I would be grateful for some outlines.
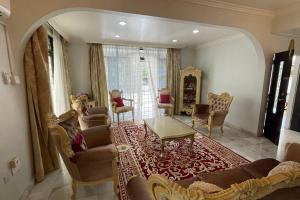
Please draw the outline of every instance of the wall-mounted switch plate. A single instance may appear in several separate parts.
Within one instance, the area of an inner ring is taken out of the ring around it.
[[[2,77],[4,84],[10,84],[11,82],[11,74],[6,72],[2,72]]]
[[[9,163],[9,166],[11,170],[13,176],[14,175],[21,169],[21,163],[19,158],[17,157],[13,158]]]

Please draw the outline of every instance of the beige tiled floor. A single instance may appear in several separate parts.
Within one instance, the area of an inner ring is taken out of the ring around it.
[[[212,138],[218,141],[225,146],[246,158],[252,161],[262,158],[276,158],[277,152],[277,146],[276,146],[264,137],[257,137],[228,127],[224,127],[224,135],[221,134],[220,130],[216,129],[213,131]],[[34,186],[30,194],[27,199],[30,200],[59,200],[70,199],[71,193],[71,180],[64,166],[62,169],[48,175],[44,181]],[[79,187],[78,198],[80,200],[114,200],[118,198],[113,191],[112,183],[108,183],[93,187]],[[278,150],[279,153],[277,157],[281,159],[284,149],[283,147],[286,142],[297,141],[300,143],[300,133],[289,131],[283,131]],[[190,117],[180,116],[175,116],[177,118],[190,125],[191,125]],[[207,134],[207,130],[204,128],[195,127],[206,134]]]

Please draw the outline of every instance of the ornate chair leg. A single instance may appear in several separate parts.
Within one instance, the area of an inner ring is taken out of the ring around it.
[[[114,121],[114,113],[112,113],[113,119],[113,123]]]
[[[119,113],[117,113],[117,118],[118,124],[119,126]]]
[[[77,190],[78,184],[76,180],[72,179],[72,190],[73,192],[71,198],[72,200],[76,200]]]
[[[220,128],[221,130],[222,135],[224,133],[223,126],[223,124]]]
[[[132,110],[132,119],[134,123],[134,110]]]
[[[195,125],[195,121],[193,120],[192,120],[192,127],[193,129]]]
[[[209,137],[211,137],[212,129],[209,125],[208,128]]]
[[[118,171],[117,162],[118,161],[114,160],[112,162],[112,168],[113,184],[115,194],[118,194],[119,190],[119,182]]]

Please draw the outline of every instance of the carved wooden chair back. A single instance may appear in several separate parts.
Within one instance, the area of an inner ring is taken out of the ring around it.
[[[209,93],[208,96],[209,111],[228,111],[231,103],[233,99],[233,95],[232,97],[229,93],[226,92],[221,94],[220,95],[212,93]]]

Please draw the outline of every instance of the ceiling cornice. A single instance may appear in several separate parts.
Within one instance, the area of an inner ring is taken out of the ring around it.
[[[276,13],[270,10],[254,8],[253,7],[245,6],[237,4],[230,3],[217,0],[181,0],[186,2],[198,4],[211,7],[225,9],[240,12],[248,14],[263,16],[264,16],[274,17]]]

